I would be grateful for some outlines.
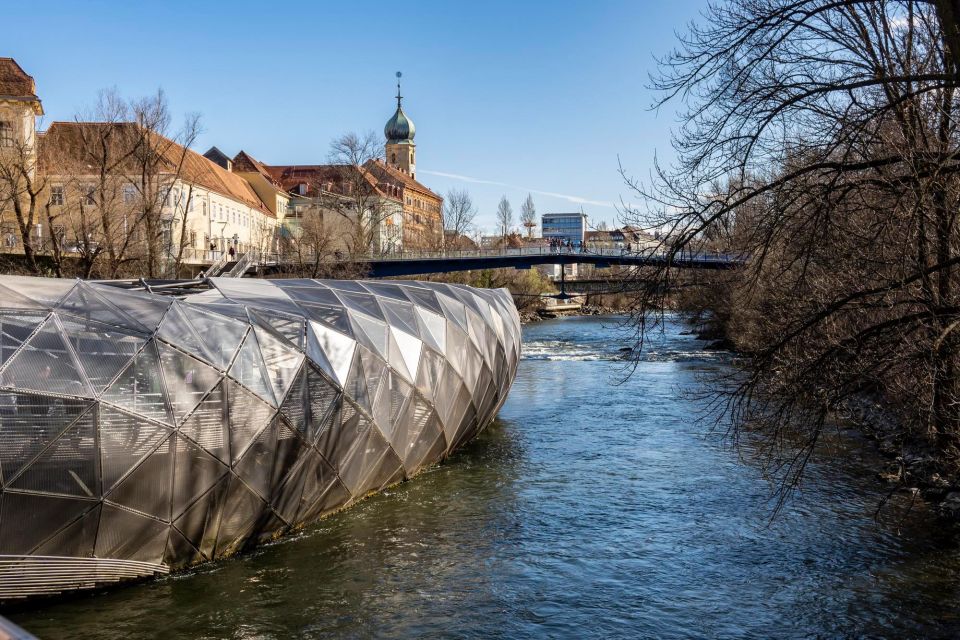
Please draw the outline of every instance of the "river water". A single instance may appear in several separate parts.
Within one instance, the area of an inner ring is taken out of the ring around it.
[[[924,509],[900,493],[875,517],[884,490],[868,472],[869,446],[840,457],[828,452],[809,469],[804,487],[772,521],[771,488],[747,450],[740,456],[696,418],[702,408],[692,393],[702,372],[730,366],[726,355],[710,351],[671,321],[626,383],[618,350],[623,344],[612,319],[568,318],[525,327],[524,354],[516,381],[497,422],[447,463],[293,536],[242,556],[155,581],[10,614],[11,619],[43,638],[131,638],[446,637],[469,638],[611,637],[949,637],[960,633],[960,550]]]

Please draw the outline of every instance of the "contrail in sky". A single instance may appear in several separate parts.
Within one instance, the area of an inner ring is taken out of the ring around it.
[[[577,196],[522,187],[506,183],[476,178],[453,173],[425,170],[421,170],[421,173],[458,180],[470,183],[491,185],[504,187],[551,197],[562,199],[575,204],[600,206],[615,209],[616,206],[613,202],[593,200]]]

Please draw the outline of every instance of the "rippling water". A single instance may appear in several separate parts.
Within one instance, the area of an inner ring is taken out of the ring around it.
[[[744,461],[694,418],[700,408],[686,391],[696,387],[698,372],[729,365],[726,359],[671,323],[624,384],[620,337],[611,319],[569,318],[525,327],[525,353],[516,382],[498,422],[443,466],[323,521],[305,532],[245,555],[172,577],[9,615],[42,638],[123,638],[452,637],[475,638],[594,637],[948,637],[960,634],[960,552],[923,509],[900,494],[874,519],[883,490],[866,471],[870,449],[824,461],[810,469],[803,491],[771,522],[771,488],[745,454]]]

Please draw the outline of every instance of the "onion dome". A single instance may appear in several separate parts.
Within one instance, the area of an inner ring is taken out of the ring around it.
[[[400,94],[400,85],[398,80],[397,107],[396,112],[385,125],[384,134],[388,143],[412,142],[415,136],[415,128],[414,124],[404,112],[402,108],[402,97]],[[400,77],[399,71],[397,76]]]

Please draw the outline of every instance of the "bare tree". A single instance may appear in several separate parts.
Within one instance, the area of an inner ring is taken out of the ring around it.
[[[506,196],[502,196],[497,208],[497,222],[505,242],[513,224],[513,210]]]
[[[26,267],[32,273],[41,273],[36,259],[37,249],[33,237],[42,205],[42,195],[46,186],[46,180],[39,170],[37,150],[33,138],[32,132],[15,132],[11,140],[4,146],[0,147],[0,211],[12,209],[24,255]]]
[[[393,220],[400,215],[401,205],[385,198],[379,187],[382,176],[378,175],[377,166],[383,161],[384,145],[382,139],[371,131],[362,136],[351,132],[332,140],[329,157],[330,167],[316,179],[317,184],[311,185],[321,207],[340,216],[350,224],[349,248],[355,254],[378,253],[389,246],[400,242],[400,225]]]
[[[468,191],[464,190],[453,189],[448,192],[444,201],[443,209],[444,227],[445,231],[451,235],[454,243],[460,243],[462,238],[468,237],[473,227],[474,221],[477,214],[477,210]]]
[[[655,85],[665,100],[685,101],[684,126],[676,138],[677,164],[658,168],[651,185],[623,176],[648,203],[647,209],[627,209],[625,217],[639,226],[663,231],[661,248],[671,257],[722,243],[750,258],[733,278],[711,278],[710,286],[728,291],[731,333],[739,348],[751,356],[746,378],[721,382],[718,399],[736,431],[748,422],[767,435],[766,460],[787,488],[797,482],[830,416],[868,392],[901,417],[910,438],[926,438],[945,454],[946,474],[957,475],[960,437],[960,296],[958,289],[960,186],[960,148],[957,125],[958,44],[956,18],[947,2],[824,0],[736,0],[711,6],[702,22],[682,38],[680,48],[664,59]],[[665,295],[685,277],[669,266],[643,276],[655,280],[634,300],[638,342],[660,319]]]
[[[521,221],[523,226],[527,228],[527,234],[528,238],[533,237],[533,231],[536,227],[536,209],[531,194],[529,194],[521,207]]]

